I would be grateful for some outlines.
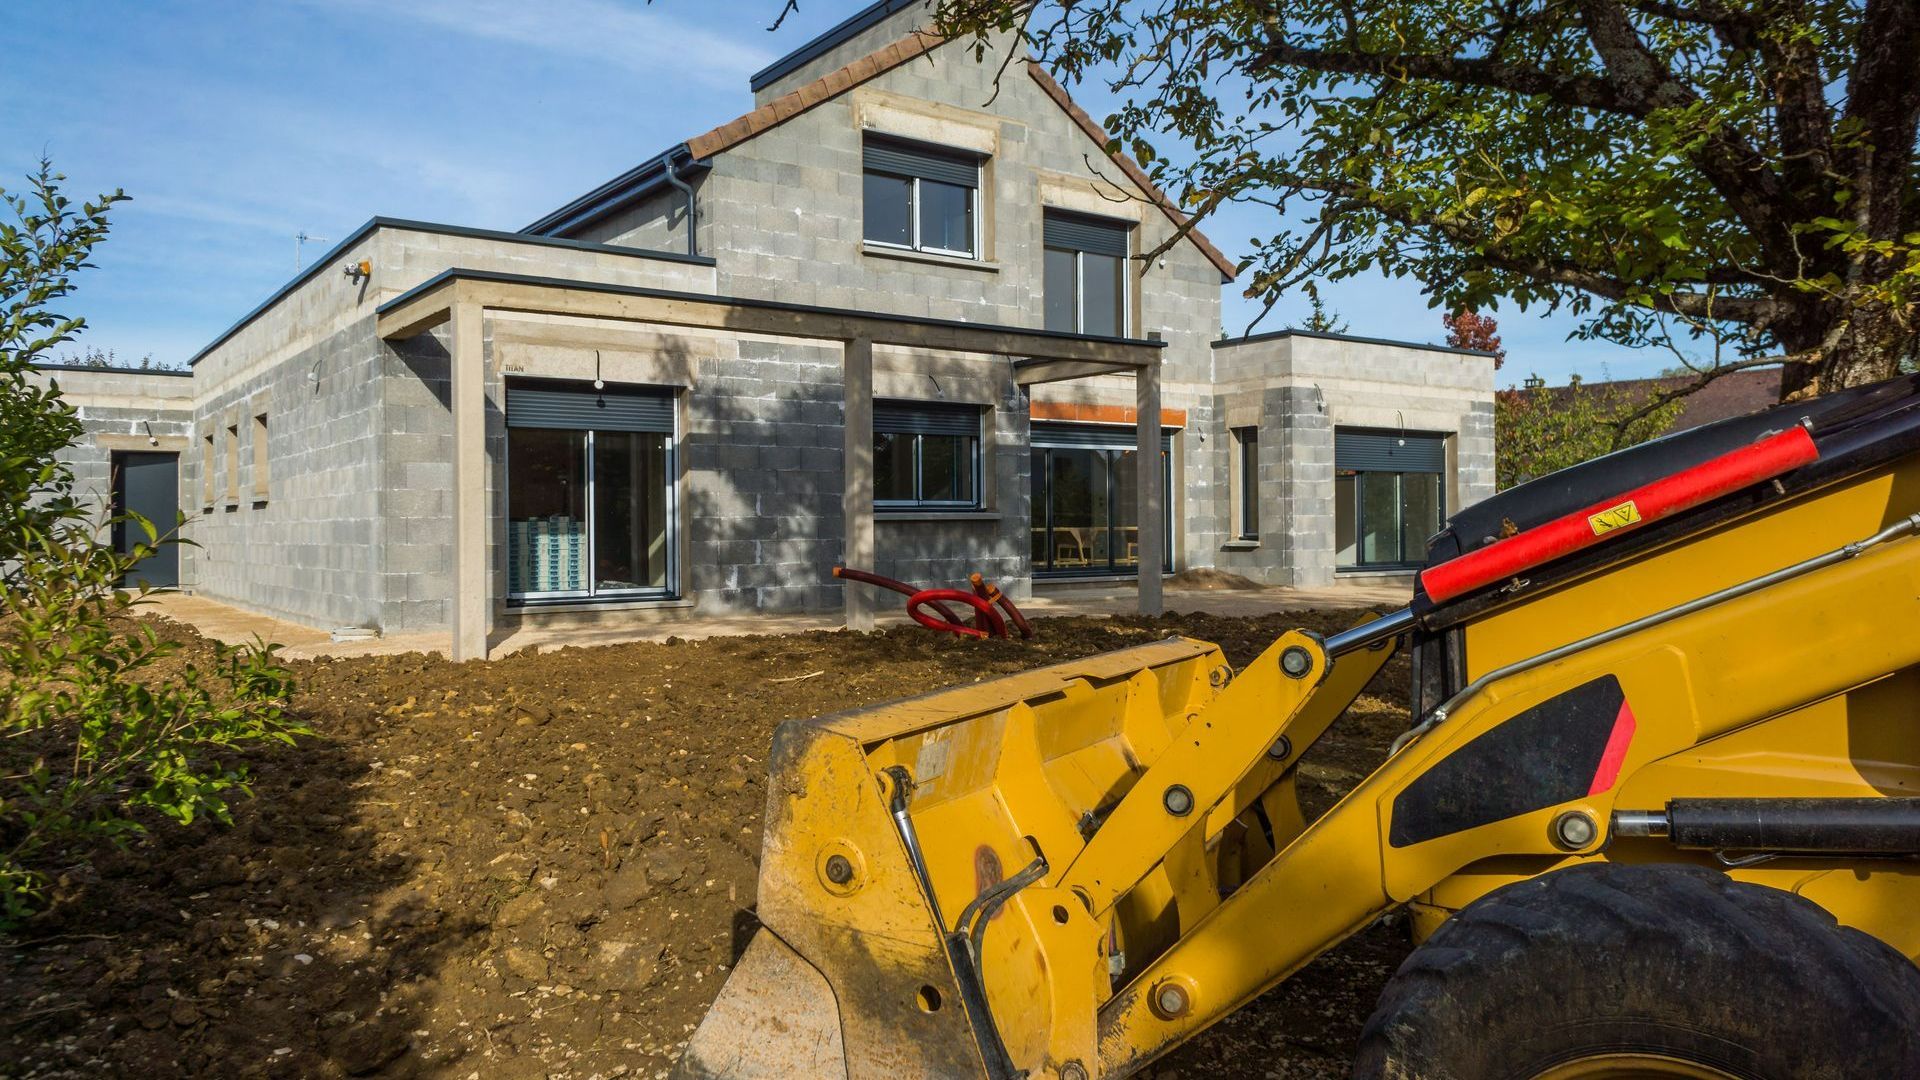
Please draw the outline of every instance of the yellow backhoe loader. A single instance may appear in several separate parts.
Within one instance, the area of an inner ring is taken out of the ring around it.
[[[1410,607],[1327,637],[1289,632],[1239,672],[1211,644],[1178,638],[868,710],[783,725],[775,739],[755,935],[678,1066],[689,1077],[1042,1077],[1089,1080],[1130,1076],[1386,914],[1403,912],[1419,946],[1390,982],[1362,1036],[1355,1076],[1460,1078],[1687,1077],[1920,1077],[1920,473],[1920,378],[1906,378],[1696,429],[1539,479],[1457,513],[1433,540]],[[1382,765],[1317,820],[1305,821],[1295,794],[1299,761],[1401,646],[1412,656],[1414,722]]]

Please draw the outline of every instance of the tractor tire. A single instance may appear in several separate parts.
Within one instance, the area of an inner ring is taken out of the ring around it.
[[[1363,1031],[1353,1074],[1359,1080],[1564,1080],[1609,1077],[1729,1077],[1754,1080],[1920,1077],[1920,967],[1870,934],[1840,926],[1822,907],[1783,891],[1739,882],[1698,866],[1595,864],[1577,866],[1497,889],[1449,919],[1398,968]]]

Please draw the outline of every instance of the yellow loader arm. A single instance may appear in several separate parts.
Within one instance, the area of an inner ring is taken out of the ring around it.
[[[1385,913],[1404,908],[1421,938],[1491,891],[1585,866],[1680,862],[1805,897],[1908,958],[1920,956],[1920,734],[1920,542],[1920,379],[1892,406],[1871,398],[1834,420],[1831,459],[1679,509],[1669,520],[1592,529],[1607,543],[1522,569],[1441,604],[1418,591],[1413,606],[1327,638],[1289,632],[1237,673],[1214,645],[1176,638],[867,710],[782,725],[775,737],[755,936],[677,1067],[681,1077],[1051,1077],[1078,1080],[1127,1076],[1244,1004]],[[1418,720],[1382,765],[1317,821],[1304,820],[1294,789],[1299,761],[1405,641],[1413,643]],[[1860,426],[1892,416],[1899,426],[1876,443]]]
[[[1223,893],[1300,831],[1291,771],[1299,756],[1349,704],[1390,656],[1388,627],[1332,666],[1313,635],[1290,633],[1235,677],[1216,646],[1177,638],[864,711],[783,725],[776,736],[757,914],[766,929],[751,945],[681,1063],[684,1075],[1097,1076],[1102,1006],[1111,1000],[1114,979],[1180,940],[1220,905]],[[1198,1005],[1190,991],[1174,1015],[1194,1015]]]

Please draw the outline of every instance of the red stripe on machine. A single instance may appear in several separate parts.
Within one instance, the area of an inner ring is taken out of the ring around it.
[[[1420,580],[1431,600],[1440,603],[1593,545],[1618,532],[1625,532],[1816,461],[1819,452],[1805,427],[1796,426],[1733,451],[1422,571]]]
[[[1588,792],[1589,797],[1610,790],[1617,780],[1625,757],[1636,729],[1636,720],[1627,701],[1622,700],[1617,716]]]

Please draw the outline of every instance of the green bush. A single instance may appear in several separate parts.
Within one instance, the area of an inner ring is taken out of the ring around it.
[[[119,587],[132,567],[162,544],[181,542],[157,524],[129,514],[124,526],[145,539],[123,554],[107,541],[113,522],[75,493],[73,475],[55,456],[81,434],[79,420],[54,386],[29,377],[34,361],[84,328],[84,320],[54,314],[50,306],[71,294],[73,277],[108,233],[107,209],[126,197],[120,191],[76,207],[58,191],[62,178],[43,161],[23,195],[0,190],[12,220],[0,223],[0,741],[0,926],[14,925],[46,904],[48,872],[73,865],[104,841],[124,843],[152,821],[229,820],[228,797],[248,791],[243,749],[265,741],[290,742],[305,730],[284,711],[294,683],[269,646],[216,647],[212,663],[196,663],[147,623],[128,619],[147,594]]]

